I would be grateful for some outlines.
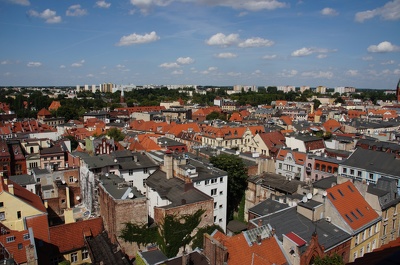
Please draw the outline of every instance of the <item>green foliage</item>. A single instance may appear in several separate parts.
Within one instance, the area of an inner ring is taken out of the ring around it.
[[[315,99],[313,100],[314,106],[315,111],[317,108],[318,110],[318,108],[321,104],[321,102],[317,99]]]
[[[66,260],[59,262],[58,265],[69,265],[72,263],[70,261]]]
[[[242,222],[245,222],[244,210],[245,206],[245,194],[244,194],[240,202],[240,205],[239,206],[237,219]]]
[[[193,239],[192,232],[197,228],[201,221],[201,218],[205,211],[206,210],[200,209],[193,214],[187,215],[167,215],[159,226],[160,227],[148,228],[147,224],[139,225],[130,223],[125,223],[125,227],[123,228],[119,237],[128,242],[136,242],[139,246],[157,243],[161,251],[169,258],[174,257],[178,254],[180,248],[189,244]]]
[[[78,146],[79,143],[78,142],[74,136],[70,135],[69,135],[64,138],[67,138],[69,141],[70,139],[71,145],[71,150],[75,150]]]
[[[345,264],[342,257],[340,256],[336,253],[334,253],[334,254],[330,256],[326,256],[322,258],[320,257],[316,257],[314,260],[314,264],[317,265],[343,265]]]
[[[201,217],[206,210],[200,209],[191,215],[185,215],[181,216],[175,215],[167,215],[164,219],[158,230],[159,233],[157,242],[160,249],[168,258],[175,257],[178,253],[180,248],[186,246],[193,240],[193,236],[191,234],[195,228],[197,228],[201,221]]]
[[[157,242],[157,227],[155,227],[149,228],[147,224],[139,225],[128,222],[129,223],[125,223],[125,227],[121,230],[121,233],[119,237],[123,239],[126,243],[127,242],[133,243],[136,242],[140,248],[140,245],[145,246],[149,244],[153,244]]]
[[[224,154],[220,154],[222,155],[211,157],[210,161],[214,166],[227,172],[228,176],[228,187],[227,202],[228,200],[227,211],[228,219],[232,221],[234,212],[237,210],[240,203],[247,187],[247,169],[243,161],[240,157],[234,155]]]
[[[199,248],[203,248],[204,239],[204,235],[205,233],[209,234],[213,233],[216,229],[220,231],[220,232],[224,232],[222,228],[219,226],[215,224],[212,225],[203,227],[203,228],[198,229],[198,230],[192,242],[192,249]]]
[[[206,120],[216,120],[214,119],[226,120],[225,115],[222,113],[216,112],[218,111],[214,111],[212,112],[206,116]]]
[[[109,137],[114,139],[116,141],[121,141],[125,138],[125,134],[123,134],[118,128],[112,127],[114,128],[110,128],[107,132],[107,136],[109,136]]]

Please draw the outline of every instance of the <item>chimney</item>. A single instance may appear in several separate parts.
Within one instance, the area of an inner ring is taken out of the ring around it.
[[[167,179],[172,179],[173,177],[173,159],[171,151],[167,150],[165,153],[164,158],[164,166],[166,174]]]
[[[184,187],[184,191],[186,192],[193,188],[193,183],[191,182],[185,182]]]
[[[256,238],[258,246],[259,245],[261,244],[261,236],[259,233]]]
[[[72,208],[70,206],[70,199],[69,188],[67,185],[66,190],[66,195],[67,209],[68,209]]]
[[[187,250],[183,251],[182,256],[182,265],[187,265],[188,263],[188,255],[186,251]]]
[[[14,195],[14,189],[13,184],[9,184],[8,187],[8,192]]]

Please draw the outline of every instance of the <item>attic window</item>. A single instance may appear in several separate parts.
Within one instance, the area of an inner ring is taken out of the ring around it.
[[[344,196],[344,195],[340,189],[338,189],[338,191],[343,198]]]
[[[333,200],[337,200],[336,199],[332,193],[329,193],[329,194]]]
[[[347,185],[350,191],[353,192],[354,192],[350,185]]]
[[[348,215],[349,214],[345,214],[345,216],[350,222],[354,222],[353,221]]]
[[[362,217],[364,216],[358,208],[356,208],[357,213]]]
[[[353,211],[351,211],[351,215],[356,219],[358,219],[358,218]]]

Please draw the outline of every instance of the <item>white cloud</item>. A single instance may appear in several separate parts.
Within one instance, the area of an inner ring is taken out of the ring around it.
[[[395,61],[393,60],[390,60],[388,61],[380,63],[383,65],[391,65],[395,63]]]
[[[214,72],[219,68],[215,67],[209,67],[208,69],[200,72],[201,74],[205,74],[205,75],[210,73],[213,72]]]
[[[59,23],[62,21],[61,16],[57,16],[55,11],[49,10],[51,9],[47,9],[42,12],[43,13],[39,13],[36,11],[32,10],[28,11],[28,15],[32,17],[37,17],[45,20],[46,22],[47,23],[52,24]]]
[[[242,74],[239,72],[228,72],[227,75],[233,77],[241,76]]]
[[[337,16],[339,13],[334,9],[326,7],[327,8],[325,8],[321,10],[321,14],[327,16]]]
[[[90,77],[91,78],[95,76],[92,74],[87,74],[86,77]]]
[[[396,69],[392,72],[396,75],[400,75],[400,69]]]
[[[104,0],[99,0],[101,1],[97,1],[95,6],[101,8],[103,8],[108,9],[111,5],[111,3],[108,3]]]
[[[21,5],[24,6],[28,6],[30,5],[30,1],[28,0],[8,0],[8,2],[15,4]]]
[[[357,76],[359,74],[358,70],[351,69],[347,71],[346,74],[346,75],[351,76]]]
[[[118,64],[118,65],[115,66],[119,69],[121,69],[125,68],[125,65]]]
[[[370,61],[374,59],[373,58],[372,56],[366,56],[362,57],[362,60],[366,61]]]
[[[82,67],[85,62],[85,60],[81,60],[81,61],[71,64],[71,67]]]
[[[314,53],[318,53],[319,55],[328,53],[332,52],[336,52],[338,50],[329,50],[324,48],[320,48],[304,47],[302,48],[297,50],[293,52],[292,52],[291,56],[296,57],[301,57],[310,55]],[[327,56],[320,56],[317,58],[324,58]]]
[[[274,43],[274,42],[269,40],[257,37],[253,38],[246,39],[245,41],[244,41],[238,44],[238,46],[243,48],[250,47],[268,47],[273,45]]]
[[[2,75],[5,76],[11,76],[11,72],[6,72]]]
[[[60,65],[59,69],[60,68],[61,69],[65,69],[67,67],[64,65]]]
[[[216,58],[227,59],[232,58],[236,58],[237,56],[238,55],[233,53],[227,52],[225,53],[220,53],[215,55]]]
[[[256,70],[251,74],[254,75],[258,75],[262,74],[261,70]]]
[[[298,73],[298,71],[293,69],[294,70],[283,70],[282,74],[281,72],[280,75],[283,77],[293,77],[297,75]]]
[[[399,51],[400,49],[398,46],[394,45],[387,41],[383,41],[377,45],[371,45],[366,49],[370,52],[377,53],[394,52]]]
[[[217,33],[211,37],[205,42],[209,45],[216,45],[226,47],[226,46],[230,46],[238,42],[239,40],[239,35],[237,34],[232,34],[226,35],[222,33]]]
[[[156,33],[155,31],[151,31],[153,32],[144,35],[140,35],[135,33],[125,36],[121,37],[120,41],[115,45],[119,46],[129,46],[135,44],[141,44],[153,42],[159,40],[160,38]]]
[[[28,62],[27,66],[30,67],[40,67],[42,64],[43,63],[37,62]]]
[[[266,55],[262,57],[262,59],[269,60],[271,60],[277,58],[277,55],[273,54],[275,55]]]
[[[189,57],[180,57],[176,60],[178,64],[185,65],[194,63],[194,59],[193,59]]]
[[[293,52],[292,53],[291,55],[295,57],[299,57],[311,55],[313,52],[312,48],[308,48],[304,47],[300,49]]]
[[[322,59],[327,57],[327,55],[325,54],[318,54],[317,57],[318,59]]]
[[[177,75],[182,75],[183,74],[183,70],[175,70],[170,74]]]
[[[83,10],[79,4],[78,4],[70,6],[67,10],[66,13],[67,16],[83,16],[87,14],[87,12],[84,8]]]
[[[159,65],[159,67],[170,69],[168,68],[179,68],[180,66],[178,63],[174,62],[170,63],[164,63]]]
[[[394,0],[387,3],[382,7],[381,7],[371,10],[364,11],[356,13],[355,17],[355,21],[359,22],[363,22],[366,20],[371,19],[377,16],[379,16],[385,20],[399,20],[400,18],[400,0]]]
[[[227,7],[240,10],[257,11],[264,10],[273,10],[275,9],[289,7],[289,4],[276,0],[218,0],[200,0],[197,2],[210,6],[220,6]],[[167,6],[175,2],[181,3],[182,2],[188,2],[188,0],[130,0],[130,3],[134,6],[140,9],[142,13],[146,14],[154,7],[160,7]]]
[[[319,78],[323,78],[330,79],[334,76],[332,72],[328,71],[324,72],[322,71],[319,71],[315,72],[304,72],[300,75],[304,77]]]
[[[248,15],[248,12],[240,12],[238,15],[238,17],[242,17]]]
[[[11,62],[7,60],[3,60],[5,61],[1,61],[0,64],[3,65],[11,64]]]

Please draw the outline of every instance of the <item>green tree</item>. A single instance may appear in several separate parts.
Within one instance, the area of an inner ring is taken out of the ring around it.
[[[70,135],[69,135],[64,138],[66,138],[71,141],[71,150],[75,150],[78,146],[79,143],[78,142],[74,136]]]
[[[112,138],[116,141],[121,141],[125,138],[125,134],[122,133],[118,128],[114,127],[113,127],[108,130],[106,135],[110,137],[111,138]]]
[[[227,208],[227,213],[229,220],[233,219],[234,212],[237,210],[240,203],[247,187],[247,169],[242,159],[236,155],[224,154],[219,155],[211,157],[210,161],[214,166],[227,172],[228,176],[228,190],[227,199],[228,203]]]
[[[316,257],[314,260],[314,264],[317,265],[343,265],[345,264],[342,257],[336,253],[334,253],[334,254],[330,256],[326,256],[321,258],[322,257]]]
[[[226,120],[225,115],[222,113],[215,111],[212,112],[206,116],[206,120],[216,120],[214,119]]]
[[[313,100],[314,106],[315,111],[317,108],[318,110],[318,108],[321,104],[321,102],[317,99],[315,99]]]
[[[145,246],[149,244],[153,244],[157,242],[157,227],[151,227],[149,228],[147,224],[145,224],[139,225],[128,222],[129,223],[125,223],[125,227],[121,230],[121,233],[120,238],[121,238],[126,242],[134,243],[134,242],[138,244],[139,248],[141,246]]]

